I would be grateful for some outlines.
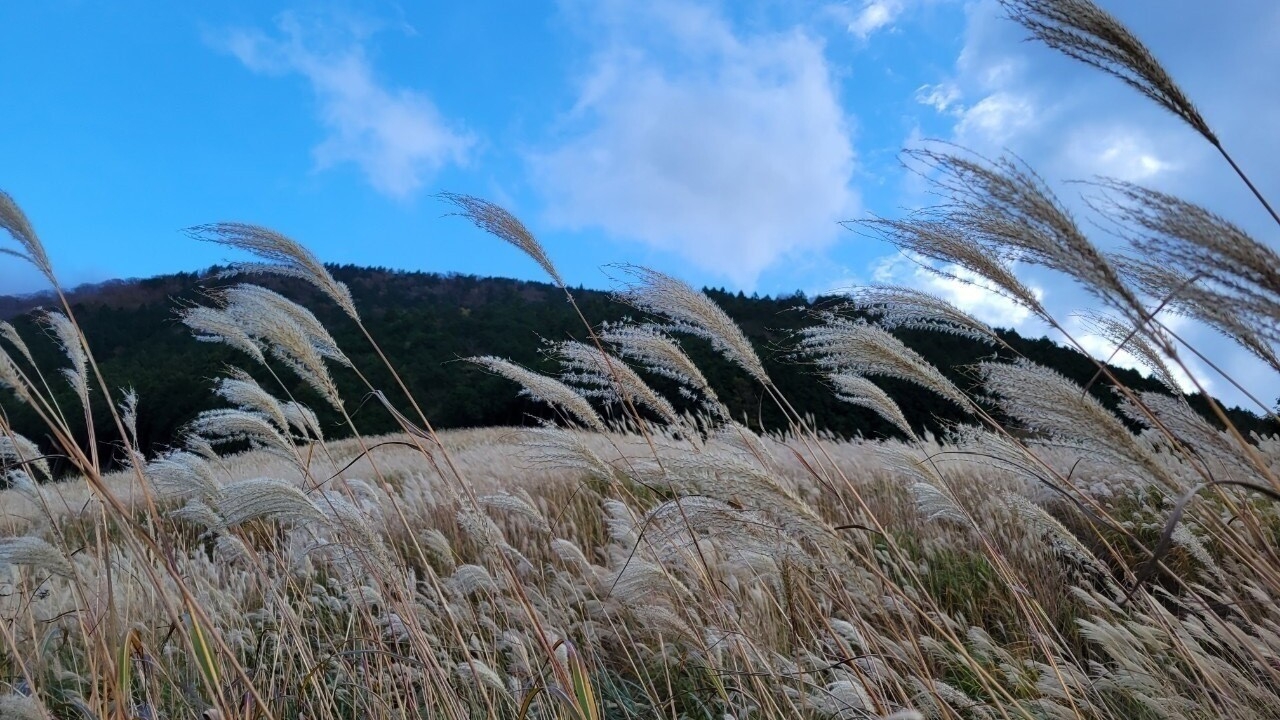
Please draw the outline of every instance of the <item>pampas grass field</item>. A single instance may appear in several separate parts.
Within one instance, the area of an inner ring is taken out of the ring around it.
[[[1123,419],[1068,379],[1026,360],[977,364],[972,387],[959,387],[894,336],[899,328],[954,333],[1000,347],[1000,336],[980,321],[912,287],[862,287],[791,340],[795,371],[822,375],[839,398],[883,416],[903,437],[849,441],[830,437],[778,390],[749,340],[713,300],[675,277],[633,266],[618,297],[639,319],[605,326],[583,316],[582,341],[547,346],[564,371],[553,377],[486,355],[457,373],[491,372],[556,412],[557,422],[437,433],[401,383],[342,398],[329,371],[353,363],[309,309],[251,282],[225,285],[178,315],[197,338],[239,349],[243,362],[214,383],[224,408],[202,412],[168,453],[146,458],[132,446],[139,398],[102,376],[69,303],[42,318],[66,355],[63,367],[39,367],[12,326],[0,325],[1,400],[31,406],[55,446],[41,448],[0,419],[0,456],[8,488],[0,493],[0,717],[273,719],[402,718],[1280,718],[1280,438],[1241,435],[1215,404],[1210,418],[1191,410],[1174,380],[1200,352],[1160,322],[1160,310],[1207,323],[1280,372],[1280,255],[1228,220],[1182,199],[1119,181],[1099,181],[1094,209],[1126,228],[1124,248],[1099,248],[1035,172],[1013,156],[991,159],[939,143],[907,153],[945,202],[907,217],[853,222],[949,276],[973,277],[1063,331],[1013,268],[1030,264],[1062,273],[1092,295],[1096,330],[1144,361],[1170,393],[1137,393],[1115,382]],[[1186,122],[1241,175],[1241,192],[1272,208],[1190,101],[1136,37],[1089,0],[1007,0],[1006,11],[1045,44],[1121,79]],[[259,226],[212,223],[191,233],[252,258],[230,269],[238,282],[269,273],[308,281],[364,330],[352,296],[303,245]],[[687,335],[707,340],[791,420],[789,431],[761,437],[733,418],[679,342]],[[527,254],[573,300],[550,255],[520,220],[481,198],[443,194],[458,214]],[[360,402],[395,417],[400,434],[330,440],[284,378],[296,376],[346,420]],[[971,420],[937,437],[914,430],[876,379],[894,378],[964,409]],[[5,252],[31,262],[62,295],[44,245],[14,199],[0,192],[0,225],[17,244]],[[115,471],[74,429],[105,405],[124,439],[124,469]],[[69,382],[78,405],[56,404],[51,387]],[[78,472],[51,478],[50,456],[63,456]]]

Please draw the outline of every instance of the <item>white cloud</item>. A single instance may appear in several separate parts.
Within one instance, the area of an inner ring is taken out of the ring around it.
[[[849,130],[820,42],[801,32],[740,37],[724,20],[708,12],[659,5],[617,22],[596,59],[596,69],[582,84],[576,106],[567,119],[575,132],[556,147],[530,155],[532,172],[548,200],[550,222],[566,228],[600,227],[610,235],[673,253],[740,286],[751,288],[761,272],[789,255],[820,250],[841,233],[836,221],[855,216],[859,199],[849,183],[856,164]]]
[[[1096,174],[1132,182],[1146,182],[1165,172],[1176,169],[1176,164],[1170,160],[1163,159],[1155,144],[1142,131],[1117,125],[1108,127],[1084,126],[1074,130],[1066,149],[1067,161],[1077,167],[1080,174]]]
[[[904,8],[899,0],[869,0],[863,7],[849,22],[847,28],[849,32],[861,39],[865,40],[874,33],[892,25]]]
[[[356,164],[374,189],[393,198],[406,198],[419,189],[427,178],[448,164],[463,164],[475,140],[471,134],[448,123],[426,94],[411,89],[388,87],[376,78],[362,44],[367,34],[360,29],[336,31],[333,26],[341,23],[309,21],[289,12],[277,17],[279,37],[273,37],[259,30],[238,29],[229,32],[217,43],[253,72],[274,75],[301,75],[309,81],[318,103],[319,119],[327,135],[312,151],[319,170],[346,163]]]
[[[954,83],[944,82],[944,83],[923,85],[915,92],[915,99],[918,103],[931,107],[939,113],[948,114],[960,114],[964,113],[964,107],[958,103],[962,97],[960,89]]]
[[[955,128],[956,139],[961,143],[976,148],[1005,146],[1018,135],[1034,129],[1038,121],[1038,110],[1028,97],[1012,92],[999,91],[986,96],[961,113]]]

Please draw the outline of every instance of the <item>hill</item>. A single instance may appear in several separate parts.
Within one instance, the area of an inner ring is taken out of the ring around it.
[[[334,276],[349,285],[366,323],[437,428],[523,424],[546,410],[517,395],[515,386],[456,360],[473,355],[498,355],[546,372],[556,371],[539,353],[542,339],[584,338],[584,328],[558,288],[544,283],[333,265]],[[114,388],[132,387],[140,395],[138,429],[141,448],[149,454],[177,441],[182,427],[201,410],[218,404],[209,389],[228,363],[255,370],[229,347],[196,342],[174,315],[177,307],[199,302],[207,289],[235,281],[217,278],[217,267],[206,271],[82,286],[68,295],[107,381]],[[806,310],[831,303],[833,298],[755,297],[711,289],[707,293],[741,325],[785,395],[818,426],[840,437],[894,435],[894,430],[871,412],[839,402],[809,369],[790,356],[790,333],[810,322]],[[697,340],[685,340],[687,350],[737,417],[758,428],[779,429],[784,421],[753,382]],[[376,386],[392,389],[393,381],[349,319],[307,285],[268,278],[254,278],[311,308],[330,330],[346,353]],[[995,352],[991,348],[963,338],[935,333],[903,332],[900,337],[964,388],[976,384],[965,368]],[[35,321],[37,306],[54,304],[49,296],[0,297],[0,317],[9,318],[25,337],[46,376],[66,361]],[[1004,330],[1001,335],[1023,355],[1083,384],[1093,378],[1096,368],[1088,357],[1043,338],[1032,340]],[[913,427],[936,431],[963,418],[959,409],[906,385],[888,380],[882,384],[896,398]],[[634,312],[603,291],[578,289],[573,294],[591,322],[619,319]],[[330,437],[349,434],[336,415],[328,412],[303,383],[282,372],[295,396],[316,408]],[[352,409],[358,426],[367,435],[397,430],[385,411],[370,404]],[[15,428],[36,440],[45,439],[33,413],[7,396],[0,402]],[[1275,433],[1275,425],[1238,409],[1232,417],[1244,432]],[[360,398],[362,388],[353,372],[337,367],[334,374],[345,397]],[[1161,386],[1133,371],[1115,368],[1115,375],[1135,390],[1159,390]],[[1115,399],[1105,383],[1094,383],[1092,392],[1111,407]],[[114,427],[100,406],[94,422],[101,432]],[[111,457],[116,436],[98,437],[106,457]],[[71,392],[55,383],[61,401],[72,402]],[[1204,398],[1191,397],[1203,409]]]

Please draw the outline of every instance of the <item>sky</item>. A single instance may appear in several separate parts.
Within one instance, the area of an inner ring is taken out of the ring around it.
[[[936,201],[918,177],[903,169],[899,152],[929,139],[948,140],[991,156],[1013,151],[1043,175],[1091,231],[1078,181],[1107,175],[1176,193],[1229,217],[1264,242],[1276,243],[1276,228],[1212,149],[1182,124],[1124,85],[1026,40],[995,0],[675,1],[203,3],[49,1],[0,4],[0,185],[27,211],[65,285],[207,267],[234,257],[188,238],[182,229],[213,221],[265,224],[304,243],[327,262],[544,280],[534,262],[451,216],[436,195],[444,190],[477,195],[506,206],[536,232],[569,284],[611,289],[610,263],[646,264],[696,284],[764,294],[817,293],[876,282],[909,284],[943,296],[988,322],[1038,336],[1046,331],[1024,312],[973,287],[934,279],[884,244],[845,229],[840,221],[901,214]],[[1280,199],[1280,5],[1270,0],[1103,0],[1161,59],[1265,194]],[[1280,381],[1212,332],[1172,319],[1214,362],[1269,403],[1280,395]],[[1028,280],[1074,333],[1089,299],[1062,277],[1027,269]],[[41,290],[40,277],[18,262],[0,261],[0,295]],[[1229,401],[1245,404],[1244,396],[1205,366],[1192,365],[1193,375]],[[1111,351],[1098,339],[1079,334],[1094,353]]]

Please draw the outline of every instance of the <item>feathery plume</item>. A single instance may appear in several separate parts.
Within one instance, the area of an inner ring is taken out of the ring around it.
[[[274,357],[286,365],[336,408],[342,408],[342,400],[324,362],[325,358],[349,366],[350,362],[341,351],[321,323],[307,310],[278,294],[259,286],[241,284],[220,291],[219,296],[226,312],[249,337],[265,345]]]
[[[1185,399],[1152,392],[1144,392],[1139,397],[1140,406],[1127,398],[1121,404],[1121,410],[1129,417],[1149,427],[1156,428],[1157,424],[1175,440],[1206,462],[1211,462],[1241,472],[1250,479],[1265,477],[1253,464],[1246,449],[1238,444],[1230,435],[1215,428],[1189,405]],[[1216,466],[1212,471],[1217,472]]]
[[[144,475],[158,494],[170,497],[181,497],[195,494],[199,497],[213,497],[218,491],[219,485],[208,462],[200,456],[184,451],[175,451],[155,460],[148,464],[144,470]]]
[[[266,360],[259,345],[242,329],[235,319],[222,308],[195,306],[178,310],[179,319],[192,330],[194,339],[201,342],[209,342],[222,343],[247,354],[256,361],[265,364]]]
[[[1196,108],[1146,46],[1114,17],[1090,0],[1000,0],[1011,18],[1030,31],[1035,38],[1067,56],[1103,71],[1123,81],[1180,118],[1215,146],[1218,140]]]
[[[310,408],[303,404],[295,401],[288,401],[281,404],[281,408],[284,416],[289,425],[304,439],[324,440],[324,434],[317,416]]]
[[[9,388],[21,402],[31,404],[32,398],[29,388],[23,378],[20,370],[6,351],[0,348],[0,386]]]
[[[849,295],[854,308],[876,318],[877,325],[888,330],[900,329],[923,330],[953,334],[990,344],[999,344],[1000,340],[992,328],[939,297],[911,288],[896,286],[871,286],[858,289]]]
[[[1119,419],[1079,386],[1051,369],[1021,359],[1011,363],[982,362],[978,368],[986,386],[1003,411],[1019,421],[1029,430],[1046,434],[1053,439],[1111,459],[1134,470],[1145,470],[1154,478],[1176,487],[1168,474]]]
[[[964,155],[927,148],[908,150],[907,155],[935,173],[929,180],[952,196],[951,204],[942,208],[946,221],[962,232],[971,234],[982,244],[1011,260],[1035,263],[1070,276],[1092,293],[1122,312],[1142,319],[1145,310],[1107,257],[1090,242],[1067,211],[1040,177],[1021,161],[1008,157],[992,161],[970,154]]]
[[[1276,305],[1280,294],[1280,254],[1256,240],[1240,227],[1203,207],[1162,192],[1119,180],[1104,180],[1096,182],[1108,195],[1100,207],[1108,216],[1129,228],[1125,233],[1136,254],[1154,263],[1176,267],[1186,274],[1204,277],[1233,292],[1248,296],[1259,295]]]
[[[212,410],[203,411],[187,426],[190,432],[203,438],[208,442],[217,444],[241,441],[246,441],[257,447],[268,448],[289,459],[296,459],[295,448],[264,415],[238,409],[224,408]]]
[[[934,367],[888,332],[863,321],[850,321],[824,312],[820,317],[825,321],[821,324],[802,329],[798,345],[802,353],[813,357],[819,366],[833,373],[849,373],[860,376],[871,375],[891,377],[917,384],[938,394],[964,408],[968,408],[968,402],[963,393]]]
[[[0,461],[6,469],[17,468],[33,468],[39,471],[39,474],[48,479],[52,478],[49,465],[43,454],[35,443],[23,436],[11,430],[6,429],[0,436]]]
[[[503,359],[491,356],[466,358],[471,362],[521,385],[522,389],[521,393],[535,400],[550,404],[563,410],[587,426],[603,432],[606,426],[589,402],[572,388],[555,379],[536,373]]]
[[[969,285],[975,285],[974,277],[982,278],[989,284],[983,287],[1026,308],[1044,319],[1048,316],[1035,291],[1018,279],[1005,255],[986,245],[954,223],[925,216],[916,216],[903,219],[889,219],[877,218],[847,223],[868,228],[893,245],[928,271],[940,277]],[[944,264],[942,267],[923,262],[920,258]]]
[[[182,506],[170,511],[165,515],[172,519],[190,523],[206,530],[210,530],[228,526],[217,513],[203,501],[192,499]]]
[[[33,567],[66,577],[71,577],[73,573],[71,564],[62,552],[42,539],[30,536],[21,536],[0,539],[0,565],[19,565]]]
[[[1027,525],[1028,529],[1041,537],[1048,537],[1054,550],[1070,557],[1076,562],[1090,567],[1104,574],[1108,574],[1109,570],[1071,531],[1042,507],[1021,495],[1010,493],[1003,495],[1004,504]]]
[[[11,720],[48,720],[51,716],[44,708],[37,698],[29,696],[12,693],[0,696],[0,718],[5,718]]]
[[[716,349],[745,370],[758,381],[767,385],[771,383],[754,349],[741,330],[724,311],[708,297],[682,281],[646,267],[627,265],[620,268],[634,279],[629,289],[618,294],[619,299],[642,311],[662,315],[671,321],[668,329],[701,337],[711,342]]]
[[[1234,341],[1276,370],[1280,371],[1280,360],[1273,346],[1280,342],[1280,330],[1275,319],[1279,310],[1269,302],[1259,303],[1250,298],[1219,291],[1200,282],[1196,275],[1189,275],[1177,268],[1150,261],[1146,258],[1126,257],[1118,260],[1117,265],[1129,280],[1151,297],[1166,298],[1172,312],[1196,319]]]
[[[323,520],[324,515],[299,488],[285,481],[271,478],[254,478],[222,486],[214,502],[220,515],[224,518],[226,526],[235,526],[253,519],[264,518],[296,522]]]
[[[487,569],[482,566],[471,564],[465,564],[457,567],[454,571],[449,581],[450,585],[460,594],[464,596],[470,596],[478,592],[497,593],[498,585]]]
[[[831,373],[828,377],[832,383],[838,398],[842,401],[869,409],[899,429],[909,438],[915,440],[916,436],[896,402],[880,388],[867,379],[847,372]]]
[[[47,330],[53,334],[63,352],[71,363],[71,368],[63,368],[62,372],[76,393],[84,409],[89,407],[88,358],[79,331],[67,316],[59,312],[50,311],[43,314],[41,319]]]
[[[359,323],[359,316],[347,285],[336,280],[312,253],[296,241],[266,228],[249,224],[228,222],[202,225],[189,229],[188,234],[195,239],[243,250],[261,258],[262,262],[234,263],[223,274],[227,276],[238,274],[272,274],[301,279],[313,285],[335,302],[349,316]]]
[[[1148,338],[1155,337],[1164,346],[1172,345],[1168,339],[1163,337],[1159,328],[1146,325],[1141,332],[1135,330],[1128,322],[1097,312],[1087,311],[1077,314],[1087,332],[1103,338],[1116,346],[1116,348],[1132,355],[1150,371],[1152,375],[1170,390],[1176,392],[1180,391],[1180,386],[1164,356]]]
[[[17,349],[27,361],[31,365],[35,366],[35,361],[29,349],[24,340],[13,325],[6,321],[0,321],[0,335]]]
[[[256,380],[246,372],[237,368],[228,368],[229,377],[214,379],[214,393],[240,409],[258,414],[271,420],[281,432],[288,432],[290,425],[280,401],[260,386]]]
[[[635,371],[620,359],[590,345],[574,341],[566,341],[553,344],[553,351],[568,371],[562,377],[563,381],[583,387],[586,397],[597,397],[608,402],[620,401],[626,399],[648,408],[660,416],[666,424],[677,427],[680,423],[680,417],[673,406],[645,383]]]
[[[22,210],[8,193],[0,190],[0,229],[8,233],[21,247],[21,251],[0,248],[0,253],[6,254],[23,259],[35,266],[49,281],[54,287],[58,285],[49,259],[41,242],[32,226]]]
[[[559,287],[565,288],[565,283],[544,249],[540,243],[520,220],[498,205],[474,196],[449,192],[439,193],[439,198],[457,208],[457,214],[467,219],[482,230],[509,243],[522,251],[537,263]]]
[[[599,335],[602,341],[616,346],[621,356],[639,363],[647,371],[676,382],[681,393],[687,397],[694,398],[696,393],[701,395],[702,405],[716,417],[728,418],[729,414],[698,367],[681,349],[677,343],[657,326],[649,324],[639,325],[618,323],[604,325]]]
[[[582,432],[570,430],[552,424],[522,429],[518,443],[523,450],[525,459],[542,466],[563,470],[574,470],[604,480],[612,480],[619,472],[597,455],[585,439],[590,436]]]

